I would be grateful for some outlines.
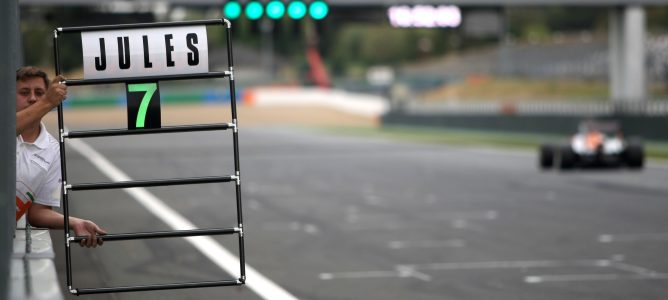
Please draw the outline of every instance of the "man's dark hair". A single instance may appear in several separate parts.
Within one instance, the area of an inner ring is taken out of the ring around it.
[[[45,88],[48,89],[49,87],[49,81],[48,76],[45,72],[38,68],[33,66],[27,66],[17,69],[16,74],[16,78],[17,82],[25,80],[31,78],[38,77],[42,78],[45,84]]]

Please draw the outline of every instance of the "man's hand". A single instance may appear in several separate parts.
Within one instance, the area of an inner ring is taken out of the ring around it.
[[[99,235],[103,235],[107,233],[97,225],[91,221],[77,218],[71,217],[70,225],[76,236],[82,236],[87,237],[79,243],[81,246],[89,247],[96,247],[103,244],[103,240],[98,238]]]
[[[47,90],[44,100],[48,102],[53,107],[58,106],[67,96],[67,85],[60,83],[66,79],[62,75],[58,75],[51,82]]]
[[[64,229],[64,219],[63,215],[55,211],[49,206],[36,203],[33,203],[28,210],[28,221],[32,226],[56,229]],[[97,226],[94,222],[74,217],[69,218],[70,229],[74,231],[76,236],[82,236],[86,238],[80,242],[80,246],[92,247],[96,247],[104,242],[98,237],[107,233],[106,231]]]

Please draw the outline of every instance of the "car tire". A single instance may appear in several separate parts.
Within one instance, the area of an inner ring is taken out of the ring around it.
[[[643,168],[644,164],[644,148],[641,142],[637,141],[630,141],[625,151],[625,162],[627,166],[634,169],[638,169]]]
[[[576,161],[576,155],[575,153],[570,146],[565,146],[560,149],[560,161],[559,159],[560,163],[559,165],[561,170],[568,170],[574,168]]]
[[[552,145],[541,145],[539,151],[539,165],[541,169],[549,169],[553,167],[554,163],[555,151],[555,147]]]

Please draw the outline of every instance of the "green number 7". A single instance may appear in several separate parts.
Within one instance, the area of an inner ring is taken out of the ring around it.
[[[157,89],[157,83],[147,83],[143,84],[128,84],[128,92],[145,92],[143,97],[137,114],[136,123],[136,128],[143,128],[145,125],[145,119],[148,107],[151,100],[154,94]]]

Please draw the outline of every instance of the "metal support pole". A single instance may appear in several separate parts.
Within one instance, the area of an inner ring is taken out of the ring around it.
[[[0,1],[0,29],[0,40],[4,41],[0,47],[0,57],[4,60],[0,67],[0,90],[3,96],[0,102],[0,137],[3,141],[0,145],[0,156],[4,160],[0,170],[0,217],[0,299],[9,299],[9,263],[13,248],[13,237],[15,226],[15,207],[12,198],[15,194],[15,138],[16,122],[15,117],[16,107],[15,80],[17,65],[20,59],[18,5],[17,0]]]
[[[610,96],[613,101],[620,101],[623,97],[623,72],[622,68],[623,46],[622,27],[623,19],[622,17],[623,7],[614,7],[609,10],[609,27],[608,31],[609,38],[608,42],[609,54],[609,86]]]
[[[615,7],[610,9],[609,18],[609,50],[610,54],[609,59],[610,71],[610,94],[613,101],[624,103],[644,101],[647,97],[646,74],[646,67],[645,62],[646,58],[645,47],[646,34],[645,23],[645,12],[643,6],[627,6],[623,7]]]
[[[57,110],[58,115],[59,141],[59,145],[61,164],[61,174],[62,182],[61,191],[64,219],[64,229],[63,231],[65,247],[66,265],[66,282],[68,289],[71,289],[72,283],[71,256],[71,252],[69,240],[69,232],[70,228],[69,217],[69,200],[67,192],[65,188],[67,176],[65,145],[64,140],[61,136],[65,133],[64,126],[63,106],[61,102]],[[58,30],[54,30],[53,44],[54,48],[54,64],[56,76],[60,75],[61,71],[59,55]]]
[[[229,81],[231,102],[231,111],[233,122],[235,126],[233,133],[234,162],[235,168],[235,175],[237,176],[236,187],[237,215],[238,221],[238,225],[241,230],[239,237],[240,278],[242,283],[246,280],[245,269],[245,259],[244,240],[241,193],[240,180],[240,171],[238,137],[237,109],[235,85],[234,82],[234,71],[233,56],[231,40],[231,23],[227,22],[227,30],[226,35],[227,41],[228,63],[229,70],[232,74]]]
[[[646,21],[644,8],[640,6],[627,6],[624,11],[624,23],[625,49],[624,66],[626,78],[625,83],[626,98],[630,101],[644,101],[646,97],[646,68],[645,64],[646,58],[645,48],[646,37]]]

